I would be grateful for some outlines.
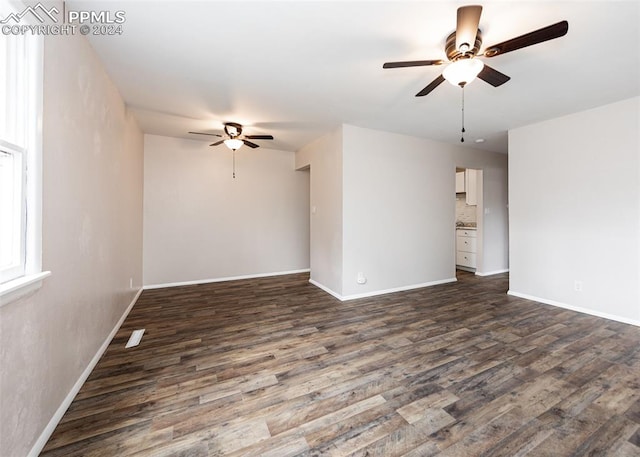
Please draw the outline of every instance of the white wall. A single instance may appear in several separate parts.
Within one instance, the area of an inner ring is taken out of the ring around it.
[[[133,299],[142,282],[142,207],[143,137],[135,121],[127,111],[121,98],[86,39],[80,36],[46,37],[45,50],[43,169],[43,269],[53,272],[37,292],[0,307],[0,456],[26,456],[101,347]],[[132,277],[134,288],[128,287]]]
[[[510,292],[562,305],[640,325],[640,142],[639,138],[640,116],[640,97],[631,99],[513,130],[509,133],[509,168],[511,259]],[[575,291],[575,280],[582,281],[582,291]]]
[[[312,214],[311,256],[311,277],[343,299],[455,280],[455,166],[481,169],[489,175],[483,203],[490,209],[485,218],[491,229],[485,233],[486,261],[481,270],[486,272],[503,271],[508,268],[507,205],[507,155],[456,146],[423,139],[346,125],[304,148],[297,155],[297,167],[311,167],[312,207],[317,206],[316,214]],[[366,284],[357,284],[356,279],[361,271],[367,279]],[[331,212],[325,209],[330,202]]]
[[[239,276],[269,274],[309,268],[309,173],[295,170],[294,153],[261,147],[257,149],[241,148],[236,154],[236,178],[232,178],[232,152],[224,146],[212,147],[206,142],[149,135],[145,135],[144,186],[144,284],[152,285],[212,280]]]
[[[343,296],[362,294],[438,281],[455,280],[454,244],[455,212],[455,167],[452,156],[443,151],[440,144],[417,138],[344,125],[344,181]],[[358,271],[364,273],[368,283],[361,285],[356,283]]]
[[[342,201],[343,173],[342,168],[342,126],[306,146],[296,153],[296,168],[303,168],[310,167],[311,180],[310,253],[311,281],[315,284],[336,295],[342,295],[343,206]]]

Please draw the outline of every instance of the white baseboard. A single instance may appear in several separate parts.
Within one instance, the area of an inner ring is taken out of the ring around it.
[[[268,277],[310,272],[310,269],[304,269],[256,274],[217,278],[196,280],[179,282],[156,284],[142,286],[144,290],[156,289],[174,287],[221,282]]]
[[[393,293],[428,287],[447,283],[456,282],[458,279],[454,277],[445,279],[422,283],[394,288],[375,291],[348,295],[343,297],[343,300],[351,300],[355,299],[364,298]]]
[[[142,292],[144,288],[140,288],[126,309],[121,317],[96,353],[60,405],[40,435],[28,454],[28,457],[37,457],[44,447],[60,421],[84,383],[106,350],[120,328]]]
[[[498,274],[505,273],[509,272],[509,269],[500,269],[502,270],[497,270],[486,272],[480,272],[476,271],[475,274],[475,275],[480,276],[489,276]]]
[[[328,293],[336,298],[341,301],[344,301],[343,297],[339,294],[331,289],[316,281],[312,279],[309,279],[309,283],[310,283],[324,291]]]
[[[343,296],[335,292],[329,288],[311,279],[308,281],[312,284],[330,294],[341,301],[345,301],[376,296],[381,295],[422,288],[446,283],[457,282],[457,277],[423,283],[394,288],[349,295]]]
[[[560,302],[554,300],[546,299],[530,295],[517,292],[512,290],[508,290],[507,294],[513,296],[562,308],[611,320],[640,327],[640,320],[631,319],[624,317],[601,312],[586,308],[571,305]]]

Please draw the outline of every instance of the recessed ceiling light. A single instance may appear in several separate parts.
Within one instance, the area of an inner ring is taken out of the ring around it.
[[[479,138],[474,141],[477,143],[482,143],[486,140],[483,138]]]

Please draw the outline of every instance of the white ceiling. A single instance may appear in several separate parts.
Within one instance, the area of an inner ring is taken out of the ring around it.
[[[110,75],[146,133],[205,140],[187,131],[219,131],[225,121],[243,123],[247,134],[273,134],[276,141],[256,141],[264,146],[294,151],[343,123],[459,144],[461,90],[445,82],[425,98],[413,96],[436,77],[444,67],[423,67],[382,70],[384,61],[444,59],[444,40],[456,27],[456,8],[466,2],[300,1],[233,1],[146,1],[69,1],[71,9],[126,11],[123,35],[89,37]],[[478,79],[465,89],[466,145],[506,153],[508,129],[640,95],[640,1],[625,1],[503,2],[485,1],[480,23],[485,47],[566,19],[570,23],[567,36],[484,61],[512,79],[497,89]],[[487,139],[476,145],[475,138]]]

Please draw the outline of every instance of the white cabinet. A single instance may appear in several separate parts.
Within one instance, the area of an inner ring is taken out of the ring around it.
[[[477,231],[468,229],[456,229],[456,265],[465,269],[476,269],[476,253]]]
[[[466,193],[466,205],[477,205],[477,170],[471,169],[467,169],[464,171],[456,172],[456,193]]]
[[[472,169],[467,169],[465,172],[465,179],[466,201],[466,205],[477,205],[477,171]]]
[[[458,251],[456,257],[456,265],[459,267],[466,267],[462,269],[476,269],[476,253],[470,253]]]
[[[466,172],[462,171],[460,172],[456,172],[456,182],[455,186],[456,190],[456,193],[464,193],[465,191],[465,173]]]
[[[464,236],[458,234],[456,238],[457,248],[459,251],[475,253],[476,251],[476,237]]]

